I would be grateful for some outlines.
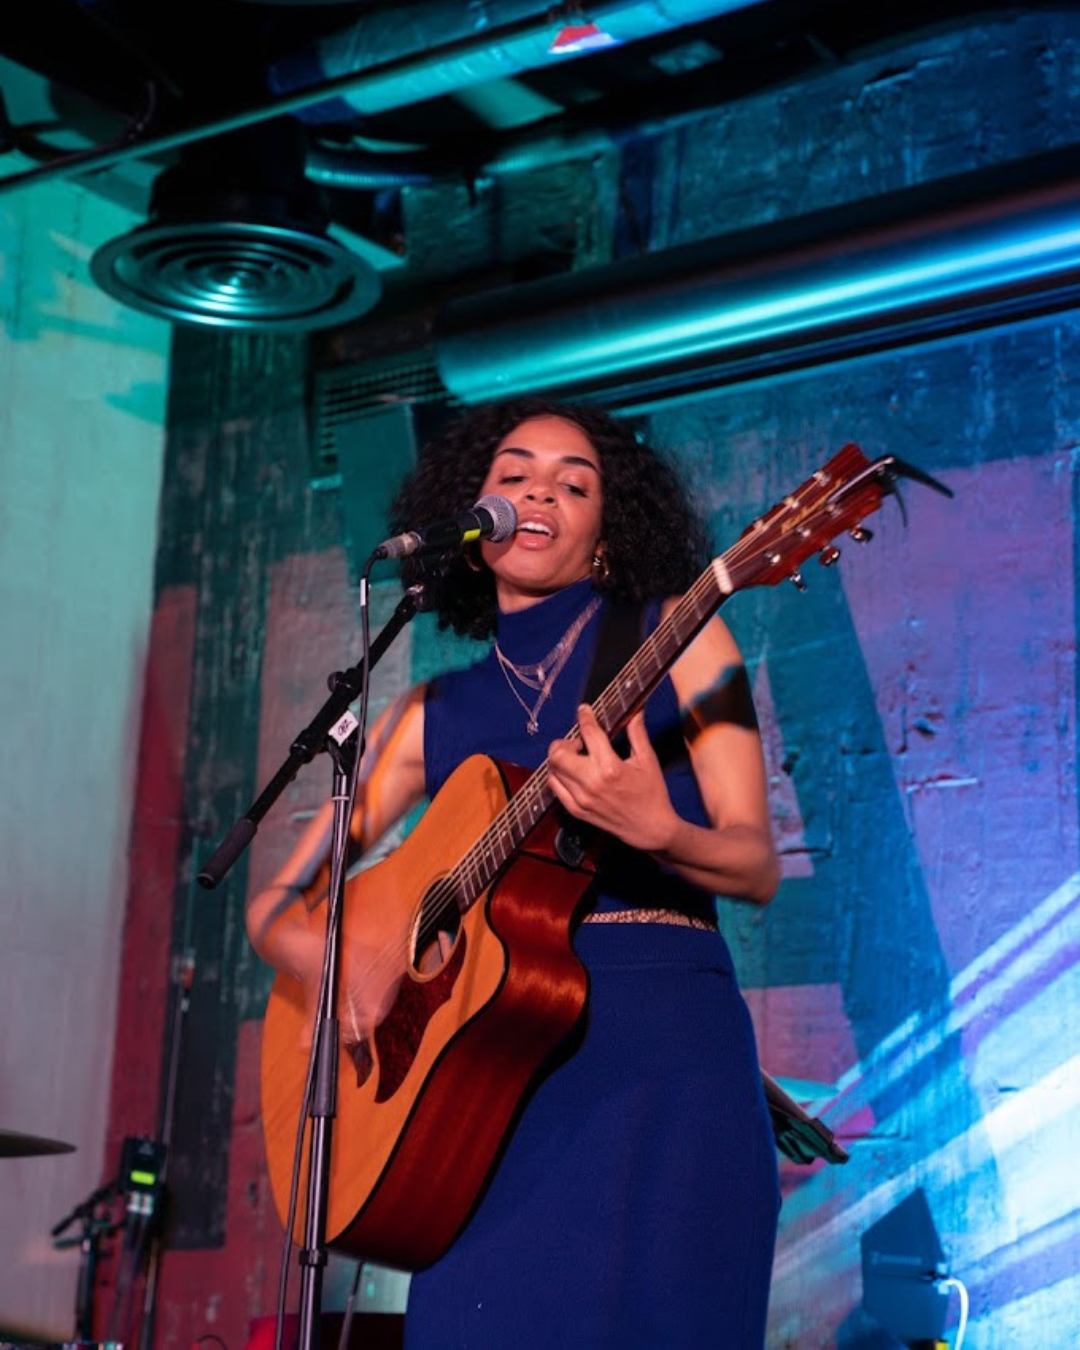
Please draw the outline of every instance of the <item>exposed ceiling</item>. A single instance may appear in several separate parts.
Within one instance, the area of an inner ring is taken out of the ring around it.
[[[670,0],[665,4],[604,3],[550,7],[532,0],[488,4],[433,0],[414,5],[357,3],[258,3],[243,0],[32,0],[0,32],[0,50],[9,60],[0,73],[11,129],[6,142],[60,173],[63,153],[81,149],[95,175],[82,180],[145,213],[176,215],[177,204],[192,195],[190,177],[171,192],[172,203],[151,202],[150,188],[163,168],[198,157],[223,179],[210,194],[217,210],[237,207],[220,199],[274,165],[264,195],[290,199],[280,209],[317,229],[319,213],[373,245],[369,258],[385,271],[406,251],[396,195],[409,182],[439,179],[470,183],[546,155],[581,156],[692,108],[720,103],[772,82],[790,80],[875,43],[897,41],[914,27],[962,13],[964,6],[787,2],[783,0]],[[227,145],[217,159],[204,131],[249,122],[239,150]],[[557,259],[507,257],[491,263],[529,269],[558,266]],[[296,105],[287,126],[266,119],[288,97]],[[293,162],[307,162],[307,187],[298,187],[291,175]],[[351,78],[352,88],[330,99],[315,92],[332,81],[338,89]],[[289,297],[269,294],[266,306],[286,309]],[[306,326],[318,326],[317,308],[300,317]]]
[[[611,164],[679,119],[904,43],[921,34],[1012,11],[1016,6],[811,0],[610,0],[554,6],[533,0],[431,0],[411,5],[298,0],[26,0],[0,33],[0,83],[8,125],[0,125],[0,195],[50,176],[68,176],[132,208],[146,223],[99,249],[92,267],[99,284],[130,304],[185,322],[300,330],[336,329],[363,314],[406,311],[419,295],[462,296],[609,263],[602,246],[587,258],[564,220],[581,206],[581,176],[550,177],[536,193],[530,173],[556,165]],[[411,223],[408,194],[445,190],[446,217],[422,235]],[[494,227],[479,205],[494,183],[516,205]]]

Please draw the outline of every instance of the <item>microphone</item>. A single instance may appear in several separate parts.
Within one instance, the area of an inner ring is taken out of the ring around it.
[[[389,538],[378,545],[371,556],[376,559],[386,559],[406,556],[419,552],[436,552],[458,547],[482,538],[489,538],[494,542],[501,542],[511,537],[517,526],[517,516],[513,503],[501,496],[489,494],[481,498],[472,508],[457,515],[437,521],[419,530],[406,532]]]

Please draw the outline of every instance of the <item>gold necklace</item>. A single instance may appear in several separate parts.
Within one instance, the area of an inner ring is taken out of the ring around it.
[[[600,605],[601,597],[595,596],[571,624],[548,654],[538,663],[519,666],[506,657],[496,640],[494,648],[498,662],[510,691],[527,715],[526,729],[531,736],[539,732],[539,714],[550,695],[557,679],[574,649],[585,627]],[[514,684],[513,676],[532,689],[539,690],[539,695],[531,708]]]

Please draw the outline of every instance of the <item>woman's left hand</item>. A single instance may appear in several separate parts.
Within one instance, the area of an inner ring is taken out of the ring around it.
[[[555,741],[548,750],[549,781],[557,799],[574,816],[643,851],[663,850],[668,844],[678,824],[658,758],[647,736],[642,711],[632,718],[627,728],[631,755],[623,760],[615,751],[590,706],[582,704],[577,713],[582,745],[566,740]]]

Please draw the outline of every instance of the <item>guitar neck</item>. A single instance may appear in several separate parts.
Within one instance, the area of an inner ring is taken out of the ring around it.
[[[618,734],[646,701],[677,660],[734,589],[723,557],[707,567],[592,705],[602,728],[610,737]],[[554,800],[546,759],[533,773],[454,869],[453,884],[462,913],[486,890]],[[580,740],[580,730],[576,723],[564,739]]]

